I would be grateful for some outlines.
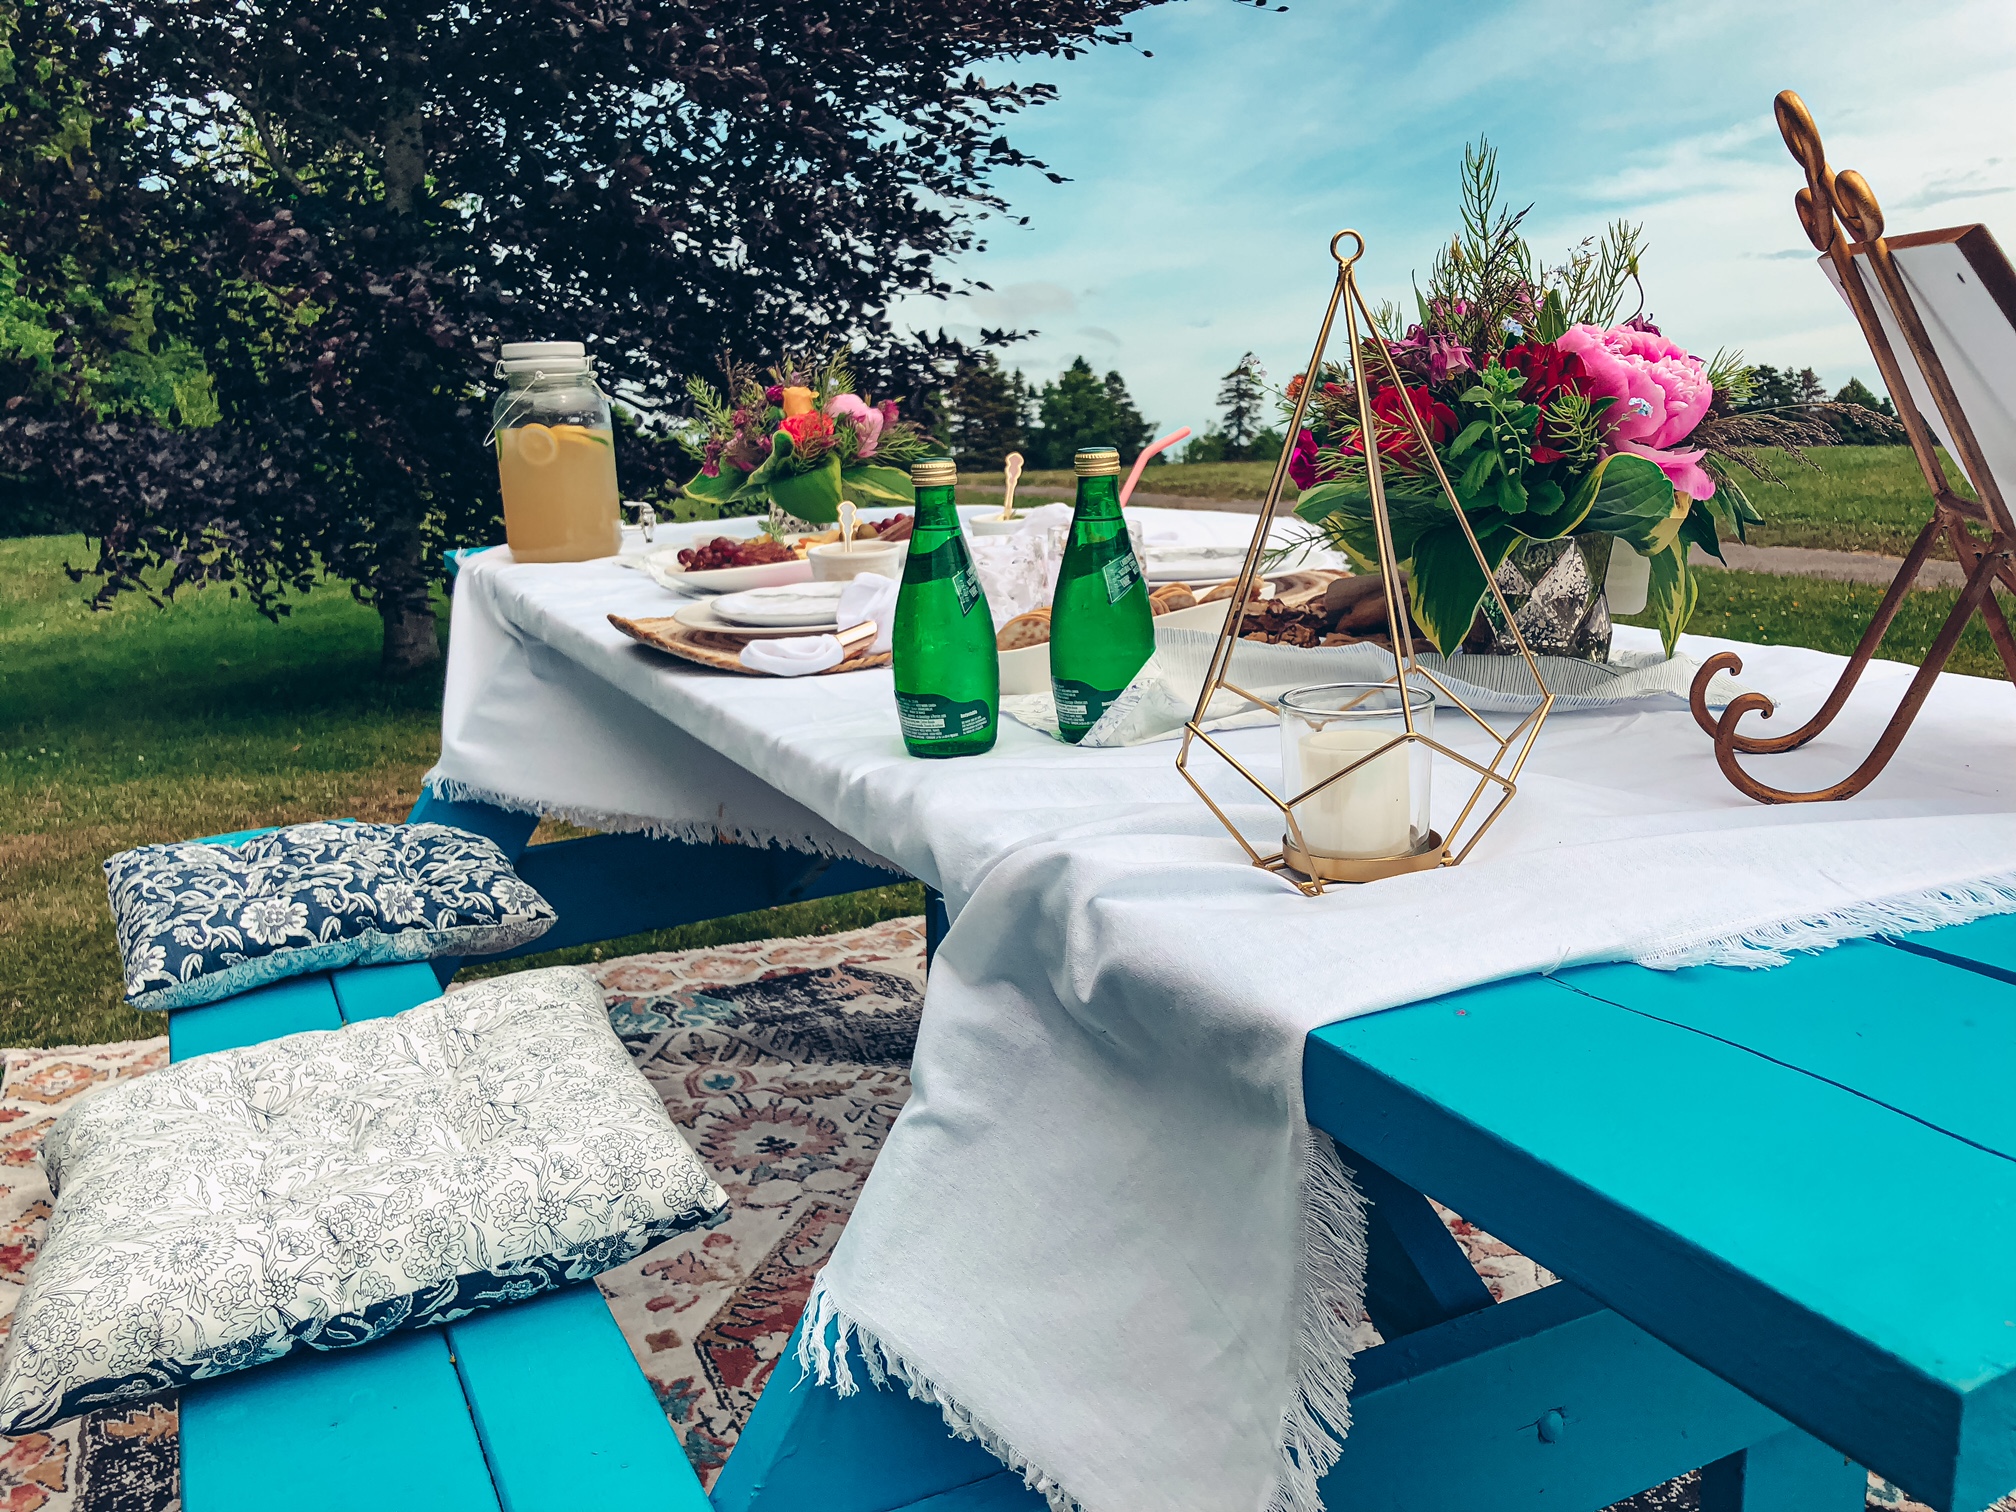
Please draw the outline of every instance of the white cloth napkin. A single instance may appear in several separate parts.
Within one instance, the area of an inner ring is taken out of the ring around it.
[[[773,676],[794,677],[820,673],[840,664],[846,654],[836,636],[830,633],[815,636],[789,637],[749,641],[740,652],[740,662],[750,670]],[[864,573],[846,583],[837,601],[836,622],[843,630],[872,620],[877,628],[877,637],[868,648],[869,655],[883,653],[891,648],[899,583],[893,578]]]

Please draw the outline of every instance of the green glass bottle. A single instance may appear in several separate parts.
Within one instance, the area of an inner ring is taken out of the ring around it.
[[[1076,508],[1053,599],[1050,650],[1051,677],[1060,731],[1065,741],[1078,742],[1153,654],[1154,637],[1148,591],[1124,521],[1118,497],[1119,456],[1114,448],[1079,449],[1074,460],[1077,482]]]
[[[897,603],[892,650],[896,702],[905,746],[911,755],[930,758],[975,755],[991,750],[998,732],[999,659],[991,615],[961,529],[955,506],[956,465],[951,458],[926,458],[912,465],[911,476],[916,495],[915,524]]]

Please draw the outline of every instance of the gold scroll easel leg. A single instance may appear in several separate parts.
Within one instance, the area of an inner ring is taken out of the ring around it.
[[[1755,710],[1769,718],[1772,703],[1760,693],[1744,693],[1725,709],[1714,731],[1716,760],[1725,777],[1746,796],[1764,803],[1788,803],[1842,800],[1858,793],[1881,773],[1901,743],[1972,617],[1992,595],[1999,557],[1985,553],[1976,561],[1966,586],[1874,749],[1852,774],[1830,787],[1804,792],[1774,788],[1753,779],[1737,763],[1736,725],[1744,715]],[[1702,669],[1702,678],[1724,669],[1740,674],[1742,663],[1732,652],[1713,655]]]

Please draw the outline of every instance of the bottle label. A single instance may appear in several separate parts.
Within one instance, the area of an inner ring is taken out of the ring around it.
[[[969,559],[961,564],[952,574],[953,582],[962,617],[968,616],[981,598],[981,589],[976,569]]]
[[[926,742],[964,737],[984,733],[990,722],[990,708],[984,699],[962,702],[931,694],[907,694],[898,692],[896,698],[902,735],[906,741]]]
[[[1098,721],[1122,690],[1101,690],[1083,682],[1053,678],[1053,697],[1060,727],[1089,727]]]
[[[1131,548],[1105,561],[1100,568],[1104,580],[1109,604],[1116,604],[1142,579],[1139,566]],[[1124,543],[1126,539],[1123,535],[1120,540]]]

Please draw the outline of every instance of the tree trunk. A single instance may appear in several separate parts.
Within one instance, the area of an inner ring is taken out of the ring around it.
[[[383,626],[382,668],[389,674],[403,675],[433,667],[441,660],[441,652],[434,613],[423,603],[417,606],[382,596],[378,605]]]

